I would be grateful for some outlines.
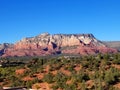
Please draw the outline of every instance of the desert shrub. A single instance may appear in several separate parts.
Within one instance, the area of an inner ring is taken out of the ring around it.
[[[72,85],[65,84],[64,86],[64,90],[77,90],[77,86],[74,84],[70,84]]]
[[[88,74],[87,74],[83,72],[78,73],[80,74],[76,74],[71,77],[73,78],[74,82],[77,82],[82,83],[83,80],[86,81],[90,79]]]
[[[57,82],[56,84],[59,88],[64,89],[66,84],[65,82],[61,83],[63,82]]]
[[[46,74],[42,80],[45,82],[50,83],[54,82],[53,81],[53,75],[51,73],[47,73],[49,74]]]
[[[69,72],[76,71],[74,69],[74,65],[70,65],[70,67],[69,65],[67,70],[71,71]]]
[[[56,90],[60,87],[58,85],[54,85],[50,88],[54,89],[52,90]]]
[[[89,63],[86,61],[85,61],[81,63],[82,67],[86,69],[87,68],[89,67]]]
[[[58,83],[59,81],[61,83],[66,82],[68,77],[62,73],[58,72],[54,77],[53,80]]]
[[[24,85],[21,83],[25,82],[21,80],[16,78],[16,80],[15,81],[11,81],[11,87],[15,87],[22,86]]]
[[[58,70],[62,67],[62,63],[58,63],[53,65],[52,64],[51,70],[54,70],[52,71],[57,70]]]
[[[3,82],[4,80],[4,78],[0,77],[0,82]]]
[[[87,90],[87,87],[84,80],[83,79],[81,86],[81,90]]]
[[[113,62],[113,64],[120,64],[120,59],[114,59]]]
[[[105,77],[104,78],[105,82],[109,85],[113,84],[117,82],[120,76],[120,75],[119,71],[115,68],[110,68],[109,70],[105,72]]]
[[[33,84],[33,82],[31,81],[26,81],[25,85],[26,84],[25,86],[28,88],[31,88]]]

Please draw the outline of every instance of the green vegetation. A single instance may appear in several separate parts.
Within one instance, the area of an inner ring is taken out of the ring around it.
[[[13,86],[11,87],[24,86],[30,88],[32,88],[33,85],[37,83],[39,84],[44,83],[48,83],[53,90],[61,89],[64,90],[119,90],[120,88],[116,85],[120,83],[120,55],[119,53],[117,54],[100,54],[93,56],[83,56],[79,57],[75,56],[63,56],[52,58],[54,57],[49,58],[33,57],[22,57],[16,58],[18,57],[10,58],[1,58],[1,64],[2,66],[0,68],[0,86]],[[21,72],[20,73],[20,69],[26,70]],[[17,74],[17,70],[19,71]],[[27,78],[27,79],[24,78],[28,77]]]

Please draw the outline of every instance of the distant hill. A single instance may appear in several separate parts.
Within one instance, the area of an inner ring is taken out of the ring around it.
[[[103,41],[103,43],[109,47],[118,49],[120,52],[120,41]]]
[[[5,50],[8,48],[12,48],[13,46],[13,44],[7,43],[2,43],[4,44],[0,44],[0,55],[4,54]]]

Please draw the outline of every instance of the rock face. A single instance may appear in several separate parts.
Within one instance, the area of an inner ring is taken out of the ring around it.
[[[98,40],[91,34],[59,34],[51,35],[47,33],[43,33],[39,35],[34,37],[29,38],[25,38],[14,44],[14,46],[6,49],[2,55],[3,57],[8,56],[42,56],[56,54],[64,53],[73,54],[87,55],[88,54],[105,53],[114,53],[118,51],[115,49],[109,48],[105,46],[102,42]]]

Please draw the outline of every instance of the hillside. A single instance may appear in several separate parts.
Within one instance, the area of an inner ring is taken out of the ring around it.
[[[44,90],[120,90],[120,55],[119,53],[117,54],[99,54],[95,56],[90,56],[92,55],[79,57],[69,56],[64,56],[48,58],[35,57],[31,57],[27,58],[23,57],[5,58],[1,58],[2,62],[2,66],[0,68],[0,87],[27,87],[27,89],[31,88],[37,90],[35,89]]]

